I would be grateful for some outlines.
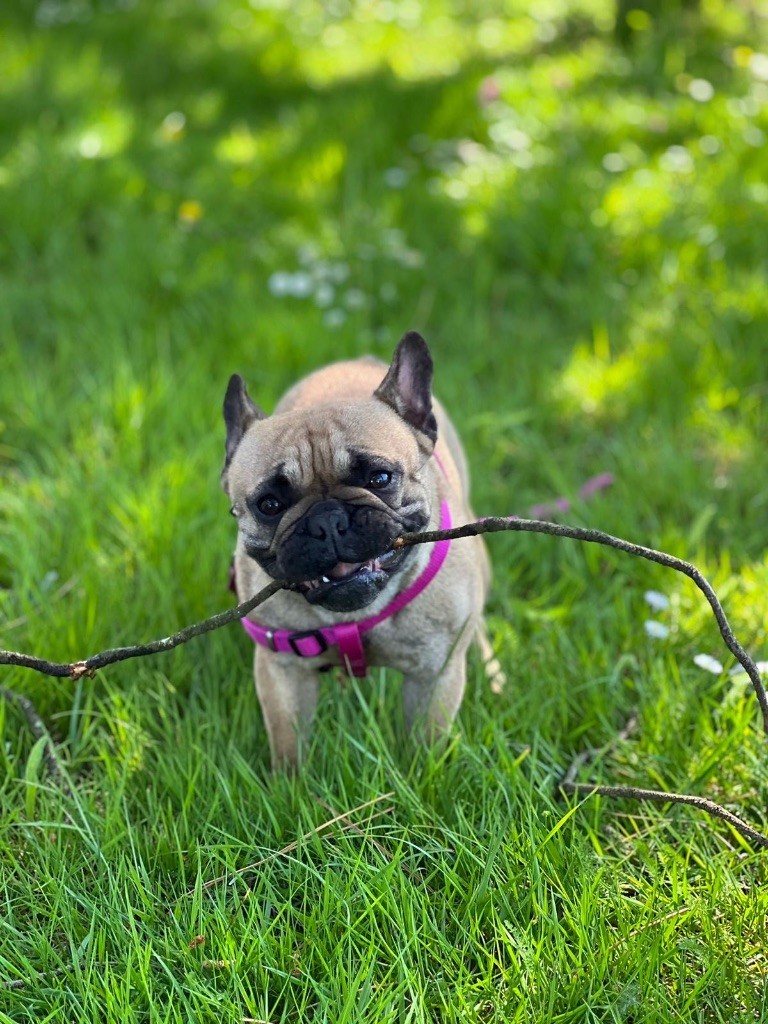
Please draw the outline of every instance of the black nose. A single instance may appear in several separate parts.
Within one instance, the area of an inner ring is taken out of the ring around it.
[[[311,511],[306,520],[306,531],[309,537],[322,541],[344,536],[349,527],[349,521],[347,513],[339,503],[334,501],[319,502]]]

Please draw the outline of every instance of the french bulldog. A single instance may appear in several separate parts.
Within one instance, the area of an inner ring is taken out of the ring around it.
[[[447,732],[459,708],[465,687],[467,647],[474,635],[491,672],[500,672],[483,629],[482,612],[491,576],[485,547],[480,537],[395,548],[399,535],[474,520],[467,498],[469,482],[466,460],[454,426],[431,393],[433,362],[425,340],[413,330],[402,337],[390,366],[370,357],[330,364],[302,379],[286,393],[269,417],[251,399],[241,375],[229,380],[223,407],[226,429],[225,462],[221,479],[239,526],[233,567],[238,600],[246,601],[275,578],[287,586],[254,610],[243,623],[255,641],[254,675],[275,767],[295,767],[310,731],[323,671],[336,666],[361,677],[369,666],[386,666],[401,672],[405,725],[431,742]]]

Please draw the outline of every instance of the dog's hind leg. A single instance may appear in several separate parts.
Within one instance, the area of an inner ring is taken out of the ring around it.
[[[269,741],[273,769],[292,769],[299,765],[303,747],[309,739],[319,692],[318,674],[297,659],[295,665],[290,657],[284,656],[279,667],[275,664],[275,656],[258,646],[255,653],[254,670],[256,689],[261,706]]]

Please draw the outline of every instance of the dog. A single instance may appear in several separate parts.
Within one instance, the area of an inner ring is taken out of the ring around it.
[[[466,460],[456,431],[441,405],[432,396],[433,362],[425,340],[413,330],[402,337],[390,366],[370,357],[331,364],[302,379],[286,393],[269,417],[251,399],[241,375],[230,378],[223,405],[226,439],[222,483],[239,526],[233,567],[238,599],[243,603],[274,579],[287,585],[241,621],[255,642],[254,679],[269,739],[273,768],[295,768],[311,729],[322,672],[336,666],[363,677],[369,666],[387,666],[403,673],[402,694],[406,727],[432,742],[449,731],[465,690],[467,648],[474,635],[491,670],[499,672],[481,622],[491,573],[481,537],[396,548],[395,542],[402,534],[457,525],[475,519],[468,503],[469,480]]]

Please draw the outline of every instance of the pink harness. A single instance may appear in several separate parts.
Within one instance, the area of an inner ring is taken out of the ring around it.
[[[425,570],[418,578],[379,613],[357,622],[348,622],[313,630],[293,632],[285,629],[269,629],[246,618],[239,620],[255,643],[277,652],[289,653],[306,658],[319,656],[332,646],[338,647],[347,674],[363,678],[368,670],[361,635],[396,614],[422,593],[439,572],[447,556],[451,541],[443,540],[435,543]],[[597,492],[612,485],[614,477],[608,473],[603,473],[586,481],[579,492],[579,497],[585,500]],[[551,504],[534,506],[529,513],[537,518],[558,511],[567,511],[572,503],[561,497]],[[441,506],[440,530],[446,530],[452,527],[448,502],[442,501]],[[442,462],[435,452],[435,458],[441,470],[446,473]]]
[[[254,642],[275,652],[290,653],[305,658],[317,657],[333,646],[337,647],[347,674],[360,678],[367,674],[367,666],[363,644],[362,635],[400,611],[422,593],[439,572],[447,556],[451,542],[445,539],[434,544],[427,566],[420,576],[378,613],[360,621],[346,622],[311,630],[295,632],[284,629],[269,629],[246,618],[239,620]],[[451,529],[451,518],[447,501],[442,501],[441,506],[440,530]]]

